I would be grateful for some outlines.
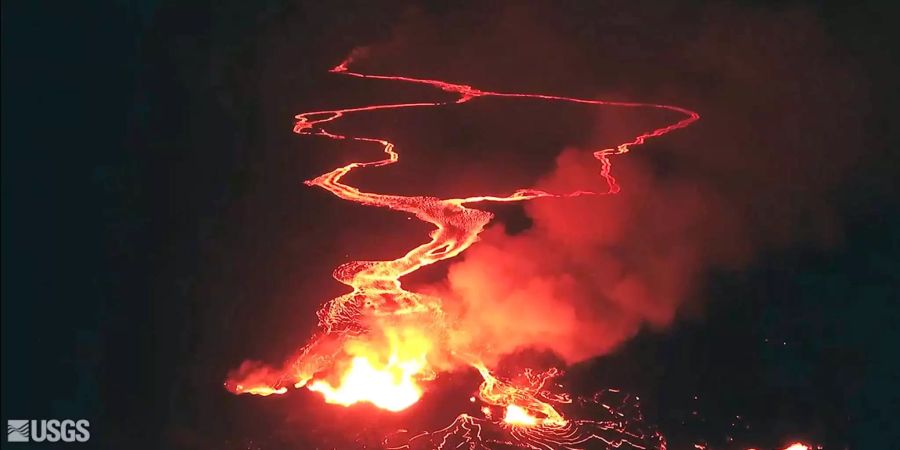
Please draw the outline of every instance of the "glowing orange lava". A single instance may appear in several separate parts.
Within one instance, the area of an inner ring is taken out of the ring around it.
[[[421,397],[423,390],[418,380],[423,377],[427,366],[426,358],[430,343],[424,336],[418,335],[411,329],[401,335],[391,328],[388,334],[389,346],[389,355],[386,361],[381,361],[381,351],[365,342],[351,341],[345,346],[346,353],[352,356],[349,367],[341,374],[338,386],[334,387],[327,380],[315,380],[307,386],[309,390],[321,393],[327,403],[338,404],[346,406],[359,402],[368,402],[382,409],[396,412],[411,406]]]
[[[328,301],[318,313],[320,331],[281,369],[246,363],[230,375],[226,385],[232,392],[264,395],[285,393],[287,385],[307,388],[323,395],[326,402],[348,406],[360,402],[367,402],[388,411],[399,411],[415,403],[424,394],[423,382],[433,378],[435,372],[462,365],[474,367],[484,378],[477,397],[487,405],[505,408],[503,421],[511,425],[558,430],[547,434],[552,440],[577,441],[572,425],[551,404],[542,390],[546,380],[558,374],[555,370],[542,374],[529,374],[526,384],[508,382],[495,377],[479,356],[467,348],[456,348],[447,336],[453,326],[444,315],[440,299],[402,289],[400,278],[430,264],[456,256],[474,244],[493,216],[490,212],[474,209],[470,205],[481,202],[515,202],[541,198],[613,194],[621,189],[611,174],[610,156],[622,154],[650,139],[687,126],[699,119],[698,113],[679,107],[660,104],[596,100],[539,94],[492,92],[443,81],[397,76],[371,75],[354,72],[349,69],[352,57],[330,70],[342,75],[366,79],[389,80],[431,86],[458,96],[454,101],[385,104],[309,112],[297,115],[294,130],[297,134],[374,144],[386,155],[381,159],[347,164],[305,182],[309,186],[319,187],[342,199],[369,206],[382,207],[410,214],[434,226],[429,240],[396,259],[385,261],[350,261],[337,268],[333,274],[335,279],[352,288],[351,292]],[[353,170],[391,165],[400,159],[394,144],[383,138],[341,135],[324,129],[329,123],[351,114],[393,109],[450,106],[476,100],[498,98],[522,98],[605,106],[656,109],[678,114],[679,120],[643,133],[629,141],[610,148],[597,149],[592,153],[599,162],[599,175],[606,181],[607,189],[601,192],[581,191],[554,193],[533,189],[520,189],[508,195],[488,195],[447,199],[425,196],[405,196],[365,192],[343,183],[342,179]],[[455,424],[462,428],[472,427],[473,417],[462,415]],[[567,396],[557,396],[554,401],[566,403]]]
[[[400,362],[393,358],[384,366],[376,367],[367,359],[363,357],[355,357],[351,362],[351,366],[341,377],[340,384],[337,388],[333,387],[326,381],[315,381],[307,387],[312,391],[323,393],[326,403],[338,404],[346,406],[359,402],[369,402],[380,408],[391,411],[400,411],[410,406],[422,396],[422,390],[412,378],[422,368],[422,364],[415,361],[407,362]]]
[[[287,392],[287,387],[282,387],[277,389],[267,386],[254,386],[246,387],[241,384],[237,384],[235,387],[236,393],[247,393],[255,395],[263,396],[267,396],[275,394],[283,394]]]
[[[504,422],[512,425],[527,426],[532,426],[538,424],[538,419],[532,416],[524,409],[516,405],[507,406],[503,420]]]
[[[784,449],[785,450],[810,450],[810,447],[802,443],[798,442],[792,444]]]

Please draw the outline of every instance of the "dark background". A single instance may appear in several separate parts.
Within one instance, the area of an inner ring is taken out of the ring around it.
[[[325,73],[355,46],[388,39],[398,18],[417,14],[437,18],[460,34],[507,9],[504,5],[355,2],[223,1],[58,2],[4,1],[2,15],[2,221],[3,418],[90,418],[93,447],[117,448],[307,448],[332,431],[324,424],[362,416],[327,409],[300,391],[286,400],[233,397],[220,388],[226,372],[248,356],[276,363],[305,339],[314,324],[313,308],[343,291],[330,277],[331,269],[349,258],[385,258],[420,240],[425,227],[337,201],[299,182],[354,157],[327,143],[311,143],[290,133],[293,114],[321,107],[400,98],[419,98],[427,91],[393,86],[375,88]],[[828,246],[782,245],[762,250],[741,270],[712,270],[699,289],[700,311],[666,329],[645,332],[612,354],[572,369],[571,377],[593,388],[617,386],[641,395],[647,420],[659,426],[675,449],[706,441],[714,448],[775,447],[799,438],[831,448],[889,448],[896,445],[899,237],[896,135],[890,115],[897,100],[893,48],[896,36],[887,2],[729,2],[724,8],[763,12],[795,7],[816,18],[837,51],[851,59],[868,94],[848,111],[861,122],[861,137],[847,146],[821,146],[819,155],[858,154],[842,167],[848,176],[828,190],[841,237]],[[554,2],[547,20],[574,34],[587,49],[596,35],[627,37],[646,12],[662,45],[692,23],[682,16],[720,6],[688,1],[683,12],[651,2],[625,5]],[[587,95],[596,93],[559,70],[544,76],[509,77],[509,71],[534,69],[498,58],[498,74],[474,70],[476,85]],[[632,73],[668,71],[669,84],[694,84],[695,93],[713,81],[656,64],[651,55],[625,62],[604,80],[637,91],[660,80],[649,76],[629,85]],[[523,169],[510,176],[509,188],[535,177],[569,141],[549,125],[518,156]],[[436,161],[464,171],[469,162],[429,153],[409,156],[398,188],[415,191]],[[465,120],[450,116],[390,116],[370,119],[403,142],[422,138],[404,130],[428,128],[428,120]],[[465,59],[448,48],[419,67],[423,73],[466,82]],[[480,171],[436,178],[432,191],[446,196],[455,179],[466,181],[460,189],[478,191]],[[620,6],[633,14],[609,28],[603,17]],[[438,137],[466,149],[468,137],[447,131]],[[522,211],[500,208],[500,219],[514,227]],[[541,122],[523,118],[516,126],[541,131]],[[409,68],[388,62],[389,71],[403,73]],[[486,155],[478,164],[503,163]],[[816,161],[804,169],[816,173]]]

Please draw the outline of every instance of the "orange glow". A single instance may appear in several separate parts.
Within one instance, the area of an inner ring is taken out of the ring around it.
[[[547,372],[535,375],[530,372],[526,373],[526,386],[521,386],[499,380],[481,363],[472,364],[479,370],[484,380],[479,389],[479,396],[485,403],[506,407],[504,421],[508,423],[514,423],[526,425],[540,424],[550,426],[563,426],[568,422],[561,416],[551,404],[538,398],[539,393],[543,390],[546,381],[557,375],[558,371],[554,369]]]
[[[538,419],[528,414],[526,410],[516,405],[508,405],[503,419],[504,422],[509,424],[523,426],[532,426],[538,424]]]
[[[283,394],[287,392],[287,388],[283,387],[277,389],[267,386],[261,386],[245,387],[239,383],[234,389],[239,393],[246,393],[254,395],[265,396],[276,394]]]
[[[483,404],[506,410],[501,422],[522,427],[517,433],[532,433],[536,442],[552,441],[568,448],[597,436],[588,431],[581,433],[578,427],[590,421],[568,422],[552,404],[570,402],[568,395],[548,395],[543,384],[560,373],[554,369],[537,375],[526,370],[525,381],[499,379],[483,362],[491,349],[458,342],[467,340],[452,338],[457,329],[444,313],[441,299],[403,289],[400,278],[434,263],[457,256],[478,241],[479,235],[492,220],[493,214],[472,205],[484,202],[517,202],[535,199],[615,194],[621,189],[611,174],[611,156],[625,153],[648,140],[688,126],[701,117],[693,111],[670,105],[585,99],[550,95],[483,91],[464,84],[399,76],[369,75],[350,71],[351,57],[332,69],[333,73],[359,78],[395,81],[429,86],[457,95],[456,100],[372,105],[297,114],[294,133],[373,145],[384,154],[378,159],[347,164],[304,182],[351,202],[406,213],[433,226],[428,240],[391,261],[348,261],[335,269],[332,276],[352,290],[327,302],[318,312],[319,332],[279,369],[248,361],[230,374],[226,387],[234,393],[255,393],[261,395],[286,392],[285,386],[305,387],[323,395],[327,403],[349,406],[363,401],[389,411],[400,411],[416,403],[425,392],[421,383],[434,378],[436,372],[464,366],[474,367],[483,378],[477,397]],[[593,149],[592,155],[600,163],[598,172],[606,187],[597,192],[584,190],[556,193],[523,187],[507,195],[486,195],[444,199],[422,195],[410,196],[365,192],[342,181],[353,170],[387,166],[400,161],[394,143],[380,137],[340,135],[324,127],[348,115],[374,111],[451,106],[486,98],[529,99],[611,107],[646,108],[677,114],[680,119],[642,133],[614,147]],[[464,428],[472,424],[473,417],[461,414],[455,423]],[[481,409],[491,421],[489,406]],[[481,439],[476,432],[468,439]]]
[[[337,404],[347,406],[359,402],[369,402],[380,408],[391,411],[400,411],[414,404],[422,396],[422,390],[411,377],[422,368],[415,361],[409,362],[399,362],[393,357],[386,366],[377,368],[365,357],[354,357],[351,363],[351,368],[342,376],[339,387],[335,388],[325,381],[315,381],[307,387],[312,391],[323,393],[326,403]]]
[[[327,403],[347,406],[360,402],[368,402],[382,409],[396,412],[411,406],[421,397],[423,390],[416,379],[422,376],[427,364],[426,358],[429,342],[425,337],[410,331],[401,335],[393,330],[388,333],[390,355],[385,362],[380,362],[380,351],[360,342],[354,341],[347,344],[347,353],[353,355],[349,367],[340,377],[339,385],[335,387],[325,380],[315,380],[307,386],[309,390],[321,393]]]
[[[810,450],[810,447],[802,443],[798,442],[792,444],[784,449],[785,450]]]

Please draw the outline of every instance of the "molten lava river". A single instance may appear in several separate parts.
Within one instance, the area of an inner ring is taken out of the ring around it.
[[[561,372],[555,368],[542,372],[529,371],[514,379],[500,377],[484,363],[487,350],[453,338],[454,322],[442,309],[441,299],[403,289],[400,278],[430,264],[455,257],[475,243],[493,215],[476,207],[483,202],[519,202],[540,198],[616,194],[620,189],[610,172],[610,156],[622,154],[650,139],[688,126],[700,118],[696,112],[670,105],[595,100],[538,94],[483,91],[470,86],[434,80],[358,73],[350,69],[352,56],[330,71],[345,76],[427,85],[455,95],[453,101],[383,104],[308,112],[296,115],[295,133],[334,140],[364,142],[380,148],[385,156],[377,160],[350,163],[305,182],[347,201],[408,213],[434,226],[428,241],[390,261],[350,261],[336,268],[333,277],[353,290],[325,303],[318,313],[319,327],[314,336],[280,368],[246,363],[231,373],[225,384],[229,391],[267,396],[286,393],[289,388],[306,388],[321,395],[326,403],[347,406],[363,402],[388,411],[401,411],[416,403],[439,373],[467,365],[484,379],[469,400],[478,404],[482,415],[461,414],[447,428],[384,441],[384,448],[448,449],[453,448],[480,449],[513,448],[550,449],[602,448],[665,448],[665,439],[657,432],[644,432],[628,424],[639,414],[627,395],[608,390],[588,398],[569,396],[553,381]],[[677,113],[678,120],[636,136],[628,142],[593,152],[607,189],[600,192],[581,191],[555,193],[523,188],[508,195],[488,195],[449,199],[364,192],[341,181],[352,170],[376,168],[396,163],[400,156],[393,143],[379,137],[342,135],[328,130],[327,125],[348,115],[370,113],[388,109],[446,107],[494,97],[535,99],[610,107],[649,108]],[[591,414],[577,413],[593,409]]]

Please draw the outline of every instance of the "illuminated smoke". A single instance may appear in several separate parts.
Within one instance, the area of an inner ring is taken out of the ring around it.
[[[388,165],[398,160],[401,151],[382,138],[342,136],[330,127],[345,116],[399,108],[457,107],[452,103],[482,102],[496,96],[517,97],[446,82],[403,77],[362,75],[345,62],[333,71],[354,77],[424,84],[455,95],[452,101],[368,106],[301,114],[295,129],[300,134],[367,143],[386,152],[382,160],[347,165],[307,182],[346,200],[407,212],[438,227],[431,240],[395,261],[351,262],[335,270],[335,277],[354,291],[330,301],[320,313],[320,332],[281,368],[246,363],[229,377],[228,386],[233,392],[269,394],[307,386],[337,405],[365,401],[393,411],[413,402],[436,372],[464,366],[475,366],[485,379],[478,398],[489,407],[502,407],[479,420],[466,415],[431,437],[480,429],[486,419],[509,418],[519,429],[550,428],[570,437],[594,435],[584,431],[599,422],[566,420],[556,407],[561,402],[546,401],[542,391],[495,377],[490,370],[502,355],[527,347],[549,348],[571,363],[606,353],[645,326],[660,328],[670,324],[696,288],[698,277],[714,267],[741,267],[754,251],[792,241],[797,217],[808,211],[789,210],[790,200],[823,194],[845,162],[828,160],[824,174],[794,173],[825,138],[801,133],[822,117],[791,110],[783,116],[791,135],[783,139],[784,130],[771,131],[771,119],[729,110],[737,91],[723,88],[709,99],[685,93],[701,111],[716,110],[718,123],[699,146],[690,133],[677,145],[654,150],[684,158],[693,176],[660,176],[649,159],[616,165],[615,180],[609,170],[610,157],[628,150],[614,143],[605,151],[570,148],[557,157],[557,166],[532,187],[507,195],[446,199],[364,193],[340,180],[351,170]],[[508,236],[498,226],[485,230],[492,216],[476,208],[478,203],[531,201],[524,207],[534,226],[520,233]],[[404,401],[392,404],[365,392],[344,396],[355,389],[355,373],[395,374],[385,379],[390,387],[406,386]],[[446,282],[409,290],[401,288],[399,278],[429,264],[461,255],[450,267]],[[688,110],[660,105],[614,102],[586,102],[593,105],[663,110],[669,123],[648,136],[657,136],[689,124],[698,118]],[[411,328],[425,337],[425,365],[421,365],[422,353],[394,347],[390,335]],[[717,52],[713,39],[696,42],[696,54]],[[791,104],[820,105],[826,96],[810,94]],[[762,59],[754,70],[789,71]],[[755,76],[739,73],[743,87],[753,92]],[[602,123],[597,130],[603,137],[622,132]],[[582,102],[566,97],[528,96],[549,101]],[[802,178],[805,191],[790,187],[790,176]],[[726,173],[731,178],[721,183],[708,173]],[[823,176],[822,183],[806,183],[813,176]],[[818,210],[807,213],[815,218],[827,215]],[[770,114],[776,105],[759,107]],[[812,221],[827,230],[827,221]],[[714,69],[738,72],[734,66]],[[532,417],[539,427],[528,427]],[[469,249],[478,237],[483,241]]]
[[[858,156],[860,121],[852,112],[866,98],[852,62],[833,49],[813,15],[796,8],[774,13],[732,6],[697,12],[697,19],[685,19],[684,29],[693,29],[693,38],[657,43],[654,27],[635,26],[626,43],[597,43],[597,54],[608,55],[612,73],[627,79],[626,87],[645,86],[642,96],[666,84],[667,71],[645,71],[630,59],[631,53],[650,44],[664,47],[653,51],[655,66],[675,68],[716,82],[668,87],[667,96],[687,100],[705,116],[697,126],[616,162],[615,174],[623,189],[615,196],[536,200],[523,206],[532,223],[528,229],[508,235],[499,225],[482,233],[482,241],[452,262],[446,280],[429,285],[425,290],[444,299],[447,312],[464,318],[458,339],[490,347],[500,354],[531,347],[553,350],[570,363],[608,353],[642,329],[661,330],[681,316],[697,315],[704,278],[714,271],[744,268],[756,254],[796,245],[832,245],[840,240],[840,225],[834,219],[829,201]],[[502,28],[525,41],[545,40],[538,45],[517,49],[518,62],[548,59],[558,52],[561,66],[578,68],[580,75],[566,74],[578,85],[590,85],[590,69],[584,69],[575,39],[550,31],[535,12],[523,7],[501,18]],[[558,155],[555,168],[544,174],[533,187],[553,192],[600,189],[604,182],[592,171],[590,149],[571,146]],[[647,123],[640,119],[618,117],[622,110],[599,110],[594,132],[596,139],[610,143]],[[476,67],[490,66],[493,37],[454,40]],[[399,52],[413,49],[429,54],[427,44],[410,45],[405,28],[383,52],[402,62]],[[610,19],[632,16],[663,21],[664,11],[635,11],[618,4]],[[427,27],[418,22],[406,26],[421,33]],[[420,41],[444,43],[439,37],[424,37]]]
[[[621,190],[611,172],[611,156],[623,154],[651,139],[685,127],[700,119],[697,113],[683,108],[659,104],[583,99],[549,95],[494,92],[442,81],[398,76],[369,75],[349,70],[350,58],[334,68],[332,72],[367,79],[388,80],[432,86],[459,96],[452,102],[399,103],[299,113],[294,132],[341,141],[354,141],[380,146],[385,159],[349,163],[305,183],[325,189],[343,200],[409,213],[435,226],[429,241],[390,261],[351,261],[335,269],[333,278],[353,288],[351,293],[332,299],[318,312],[320,332],[279,371],[248,362],[229,376],[226,386],[231,392],[263,395],[284,394],[288,385],[321,393],[327,402],[348,406],[362,401],[390,411],[399,411],[415,403],[423,394],[422,382],[433,379],[435,372],[463,364],[476,368],[483,378],[477,397],[487,405],[504,408],[503,425],[538,431],[511,432],[517,445],[530,446],[530,441],[559,445],[604,438],[589,430],[611,428],[595,420],[569,421],[552,405],[572,403],[567,394],[552,394],[544,384],[559,373],[555,370],[527,375],[525,384],[503,380],[494,375],[485,361],[492,363],[506,351],[470,328],[479,324],[459,314],[444,314],[442,297],[407,291],[401,285],[399,278],[430,264],[455,257],[474,244],[494,215],[472,207],[482,202],[517,202],[541,199],[572,199],[617,193]],[[394,144],[382,138],[342,135],[327,130],[324,126],[347,115],[391,109],[448,106],[491,97],[566,102],[596,106],[653,109],[679,114],[679,119],[640,133],[626,142],[591,151],[594,177],[604,181],[596,190],[572,189],[557,191],[546,189],[520,189],[506,196],[488,195],[446,199],[365,192],[343,182],[343,178],[355,169],[385,166],[400,160]],[[469,423],[475,419],[462,414],[458,420]]]
[[[525,207],[534,224],[530,229],[510,237],[499,227],[485,232],[483,242],[469,250],[460,262],[450,266],[447,282],[435,288],[434,294],[454,301],[445,302],[447,310],[462,316],[459,338],[483,344],[502,354],[530,346],[553,350],[571,363],[606,353],[646,325],[659,329],[669,324],[687,297],[698,273],[722,255],[705,253],[703,242],[712,236],[704,232],[715,226],[728,226],[706,211],[721,210],[716,198],[686,183],[666,184],[649,179],[633,168],[618,172],[629,184],[617,195],[601,198],[586,197],[533,202]],[[597,186],[596,176],[584,165],[590,154],[570,149],[559,156],[556,169],[538,184],[538,188],[562,192],[574,186]],[[664,196],[654,194],[660,190],[667,192]]]

